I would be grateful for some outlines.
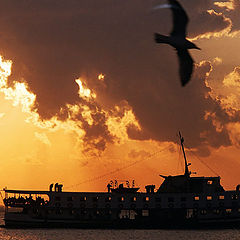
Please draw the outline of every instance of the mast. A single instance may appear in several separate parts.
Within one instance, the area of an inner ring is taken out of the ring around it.
[[[187,161],[186,157],[183,143],[184,141],[184,139],[181,135],[180,131],[179,130],[179,135],[182,149],[184,157],[185,163],[185,171],[184,175],[188,177],[189,177],[191,173],[188,168],[189,165],[192,165],[190,164],[188,164]]]

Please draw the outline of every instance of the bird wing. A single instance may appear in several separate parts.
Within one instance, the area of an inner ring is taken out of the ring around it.
[[[178,57],[179,61],[179,72],[182,86],[185,86],[190,80],[193,69],[193,64],[194,62],[187,49],[179,49],[181,50],[177,50]]]
[[[187,15],[185,11],[178,1],[176,0],[168,0],[168,1],[171,6],[172,13],[173,17],[173,28],[171,34],[171,36],[175,36],[178,35],[186,37],[186,28],[189,20]]]

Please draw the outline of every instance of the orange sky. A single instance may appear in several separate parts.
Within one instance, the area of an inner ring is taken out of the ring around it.
[[[83,191],[104,191],[108,182],[114,179],[135,180],[143,191],[146,184],[154,184],[158,187],[162,180],[158,174],[168,175],[183,174],[183,157],[176,142],[179,126],[169,132],[170,138],[175,140],[161,140],[160,136],[155,136],[153,131],[141,117],[135,107],[135,100],[130,97],[118,96],[113,93],[106,95],[102,89],[106,89],[108,84],[105,72],[94,69],[95,77],[89,77],[85,72],[74,77],[68,82],[73,95],[77,95],[78,100],[61,103],[60,108],[44,118],[40,109],[45,102],[38,97],[42,92],[33,91],[38,88],[18,70],[18,75],[11,76],[11,69],[20,62],[20,57],[14,58],[14,50],[10,55],[15,59],[8,58],[5,54],[3,45],[1,54],[0,69],[0,146],[1,158],[0,179],[1,187],[28,189],[48,189],[49,184],[58,182],[64,185],[64,190]],[[218,101],[222,111],[229,116],[240,110],[240,72],[238,68],[240,61],[240,46],[239,41],[240,33],[236,29],[233,35],[228,26],[216,31],[195,35],[195,42],[203,51],[191,51],[196,62],[200,66],[202,61],[208,61],[212,68],[206,76],[205,81],[210,90],[208,94],[214,101]],[[205,117],[210,121],[216,132],[226,131],[230,140],[230,144],[212,145],[208,140],[204,143],[209,149],[210,153],[205,156],[201,156],[201,145],[192,146],[191,142],[186,137],[187,159],[192,163],[191,170],[197,172],[197,176],[213,176],[217,174],[221,176],[223,185],[227,189],[233,189],[240,181],[239,169],[240,163],[238,157],[240,153],[240,125],[238,121],[224,121],[213,113],[206,111]],[[142,138],[129,136],[129,126],[135,129],[136,134],[144,129],[146,134]],[[223,10],[234,11],[235,7],[230,4],[234,1],[229,1],[229,5],[218,3],[219,11]],[[162,51],[175,59],[173,50],[165,46]],[[102,128],[93,128],[95,121],[104,121]],[[209,137],[206,133],[209,129],[203,129],[198,135]],[[168,97],[169,111],[175,111],[171,107],[171,97]],[[36,69],[30,68],[25,71],[31,75]],[[58,95],[57,90],[45,95]],[[126,93],[131,86],[126,83],[125,88]],[[60,91],[64,96],[64,86]],[[54,96],[50,105],[55,102]],[[206,163],[210,168],[206,167],[202,162]],[[155,66],[162,65],[159,61]],[[174,69],[177,73],[176,63]],[[186,90],[181,90],[184,95]],[[17,76],[20,78],[10,79]],[[136,95],[140,94],[137,89]],[[156,115],[158,110],[154,109]],[[156,93],[156,98],[160,97]],[[159,116],[164,119],[164,115]],[[180,83],[176,81],[176,85]],[[198,94],[197,90],[194,94]],[[195,152],[194,156],[191,152]]]

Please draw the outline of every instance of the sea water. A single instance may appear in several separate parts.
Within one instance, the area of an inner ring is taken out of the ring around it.
[[[240,240],[240,230],[236,229],[202,230],[103,230],[69,229],[46,229],[42,228],[34,229],[7,229],[1,226],[0,231],[0,240],[162,240],[218,240]],[[0,214],[0,225],[4,224],[3,220],[3,216],[4,215]]]
[[[240,239],[240,232],[237,230],[231,229],[233,230],[92,230],[70,229],[10,229],[0,228],[0,239],[3,240],[68,240],[112,240],[132,240],[130,239],[139,240],[179,240],[183,239],[190,240],[235,240]]]

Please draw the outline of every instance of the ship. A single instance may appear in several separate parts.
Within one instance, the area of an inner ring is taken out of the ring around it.
[[[33,191],[4,189],[5,195],[4,201],[5,209],[4,222],[5,220],[5,227],[65,227],[88,228],[105,228],[112,229],[117,228],[138,229],[169,228],[232,227],[236,227],[240,226],[240,185],[237,185],[236,189],[231,191],[225,191],[221,184],[219,176],[209,177],[201,177],[193,176],[189,169],[190,163],[187,162],[184,146],[184,140],[179,131],[180,142],[185,164],[185,169],[183,175],[168,176],[160,175],[164,180],[157,190],[154,185],[147,185],[144,192],[139,191],[139,188],[135,186],[135,182],[128,181],[121,183],[116,180],[109,183],[106,192],[69,192],[63,191],[63,184],[51,184],[48,191]]]

